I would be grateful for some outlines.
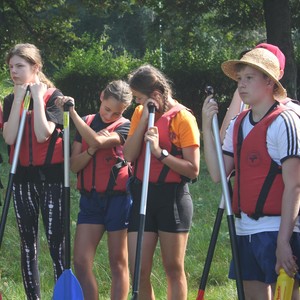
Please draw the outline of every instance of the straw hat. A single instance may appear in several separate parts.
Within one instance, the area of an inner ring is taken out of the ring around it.
[[[237,81],[237,74],[236,67],[238,64],[242,64],[247,65],[256,69],[262,72],[274,81],[277,86],[274,90],[274,97],[278,100],[284,100],[287,96],[286,90],[283,87],[279,81],[280,71],[279,61],[275,55],[266,49],[262,48],[256,48],[246,53],[240,60],[230,60],[222,63],[221,67],[224,73],[233,80]]]

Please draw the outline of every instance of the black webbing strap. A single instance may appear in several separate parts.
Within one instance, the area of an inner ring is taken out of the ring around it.
[[[110,174],[110,175],[107,187],[105,193],[109,194],[109,192],[113,191],[114,187],[116,184],[117,177],[119,173],[121,168],[127,165],[127,162],[123,159],[119,157],[118,156],[117,162],[112,168]]]
[[[168,173],[170,169],[167,165],[164,165],[159,175],[158,180],[157,182],[159,183],[163,183],[165,179],[166,178]]]
[[[250,216],[252,218],[256,220],[258,220],[260,217],[264,216],[263,211],[264,206],[269,192],[272,186],[277,175],[281,173],[281,169],[276,162],[272,160],[269,171],[266,177],[259,195],[256,206],[255,211],[255,213]]]
[[[237,194],[238,200],[237,198],[238,204],[238,209],[239,211],[236,215],[235,213],[236,217],[241,217],[240,214],[241,209],[240,208],[240,167],[241,151],[243,140],[244,139],[243,135],[242,126],[242,121],[244,120],[241,120],[238,130],[237,147],[237,165],[236,167],[238,176],[237,177]]]
[[[162,169],[159,175],[157,183],[161,183],[165,182],[165,180],[167,176],[170,169],[167,165],[164,164]],[[182,155],[182,151],[179,147],[178,149],[174,144],[170,144],[172,145],[171,148],[170,154],[174,156]]]
[[[29,165],[32,165],[33,160],[32,141],[32,128],[31,119],[32,115],[29,112],[28,117],[28,118],[27,122],[28,120],[29,132]]]
[[[83,179],[84,175],[84,171],[82,169],[80,172],[80,177],[81,181],[80,179],[81,186],[81,190],[84,190],[84,177]]]
[[[51,164],[52,159],[56,143],[58,139],[58,138],[62,138],[62,132],[59,132],[57,128],[56,128],[51,136],[50,142],[49,143],[47,152],[46,157],[44,163],[45,165],[50,164]]]

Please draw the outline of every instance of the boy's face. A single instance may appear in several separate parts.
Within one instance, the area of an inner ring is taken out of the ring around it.
[[[273,88],[274,84],[271,79],[265,76],[263,73],[256,69],[246,65],[240,68],[237,72],[238,91],[242,100],[247,104],[252,105],[259,102],[267,96],[273,95]]]

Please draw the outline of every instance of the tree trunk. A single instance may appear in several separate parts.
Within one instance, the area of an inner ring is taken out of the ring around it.
[[[293,45],[291,35],[291,15],[290,11],[289,0],[263,0],[264,12],[266,24],[267,38],[267,42],[278,46],[284,54],[286,58],[286,62],[284,76],[281,81],[283,85],[287,90],[289,97],[296,99],[297,83],[297,70],[295,60]]]

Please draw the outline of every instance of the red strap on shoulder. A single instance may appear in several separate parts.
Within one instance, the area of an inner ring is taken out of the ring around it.
[[[45,94],[44,95],[44,101],[47,102],[52,95],[56,89],[57,88],[48,88]]]

